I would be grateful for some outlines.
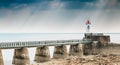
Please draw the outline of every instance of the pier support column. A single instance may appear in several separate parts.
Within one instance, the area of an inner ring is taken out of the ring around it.
[[[17,65],[29,65],[30,63],[30,61],[27,48],[23,47],[25,48],[16,49],[14,50],[14,54],[12,64]]]
[[[66,45],[63,45],[59,46],[55,46],[54,51],[53,58],[59,59],[60,58],[66,58],[67,56],[67,49]]]
[[[83,53],[84,55],[88,55],[92,54],[92,44],[91,43],[87,43],[83,45]]]
[[[1,48],[0,51],[0,65],[4,65],[2,53]]]
[[[48,46],[44,46],[42,47],[37,47],[35,57],[34,61],[39,62],[37,63],[42,62],[49,61],[50,59],[50,52]]]
[[[92,55],[96,55],[99,54],[100,50],[100,46],[98,41],[94,41],[92,44]]]
[[[82,44],[76,44],[74,45],[70,45],[70,48],[69,55],[82,56],[83,56]]]

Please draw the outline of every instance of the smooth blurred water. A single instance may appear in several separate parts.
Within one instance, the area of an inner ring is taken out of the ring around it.
[[[0,42],[1,42],[5,41],[3,42],[11,41],[29,41],[34,40],[32,41],[39,40],[57,40],[72,39],[82,39],[84,35],[83,33],[4,33],[2,34],[1,32],[0,37]],[[14,50],[12,49],[3,49],[2,51],[5,65],[12,65],[13,54]],[[114,42],[119,43],[120,41],[119,36],[120,38],[120,33],[105,33],[105,35],[110,35],[111,37],[111,42]],[[33,63],[35,53],[36,49],[37,48],[28,48],[30,60],[31,60],[31,63]],[[50,51],[51,57],[53,56],[54,46],[51,46],[49,47]],[[67,46],[67,49],[69,49],[69,46]]]

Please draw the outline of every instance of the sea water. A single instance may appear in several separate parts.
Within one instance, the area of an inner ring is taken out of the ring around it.
[[[22,41],[30,41],[45,40],[62,40],[77,39],[82,39],[84,35],[84,33],[1,33],[0,36],[0,42],[7,42]],[[2,49],[3,58],[4,60],[4,64],[6,65],[10,64],[8,65],[12,65],[12,61],[14,52],[14,49]],[[111,39],[111,42],[120,43],[120,39],[119,36],[120,38],[120,33],[105,33],[105,35],[110,35]],[[32,48],[28,48],[29,55],[31,63],[34,63],[33,59],[34,61],[34,59],[36,48],[34,47]],[[51,58],[52,58],[54,50],[54,46],[51,46],[49,47],[50,51]],[[68,53],[69,51],[69,44],[67,47],[68,52],[67,50]]]

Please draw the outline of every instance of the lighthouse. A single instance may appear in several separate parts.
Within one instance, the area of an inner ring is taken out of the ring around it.
[[[90,27],[91,23],[88,19],[86,22],[87,29],[86,30],[87,33],[90,33]]]

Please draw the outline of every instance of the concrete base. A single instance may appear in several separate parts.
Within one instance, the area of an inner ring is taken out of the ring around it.
[[[83,55],[88,55],[92,54],[92,44],[83,44]]]
[[[108,36],[102,36],[98,38],[100,39],[99,40],[100,42],[102,47],[104,47],[108,46],[108,42],[110,42],[109,38],[111,37]]]
[[[70,45],[70,48],[69,55],[74,55],[77,56],[75,55],[79,56],[83,56],[82,44],[78,44],[74,45]]]
[[[0,65],[4,65],[2,53],[1,48],[0,51]]]
[[[100,42],[99,45],[101,45],[101,49],[103,47],[109,46],[108,45],[110,41],[110,36],[109,35],[105,35],[102,33],[85,33],[85,39],[91,39],[91,40]]]
[[[92,43],[92,55],[96,55],[100,53],[100,46],[99,48],[98,43]]]
[[[60,58],[66,58],[67,56],[67,49],[66,45],[61,45],[63,46],[55,46],[54,51],[53,58],[59,59]]]
[[[12,63],[15,65],[27,65],[28,64],[29,65],[30,63],[30,61],[27,48],[23,48],[19,49],[15,49]]]
[[[50,52],[48,46],[44,46],[42,47],[37,47],[35,57],[34,61],[39,62],[37,63],[42,62],[49,61],[50,59]]]

